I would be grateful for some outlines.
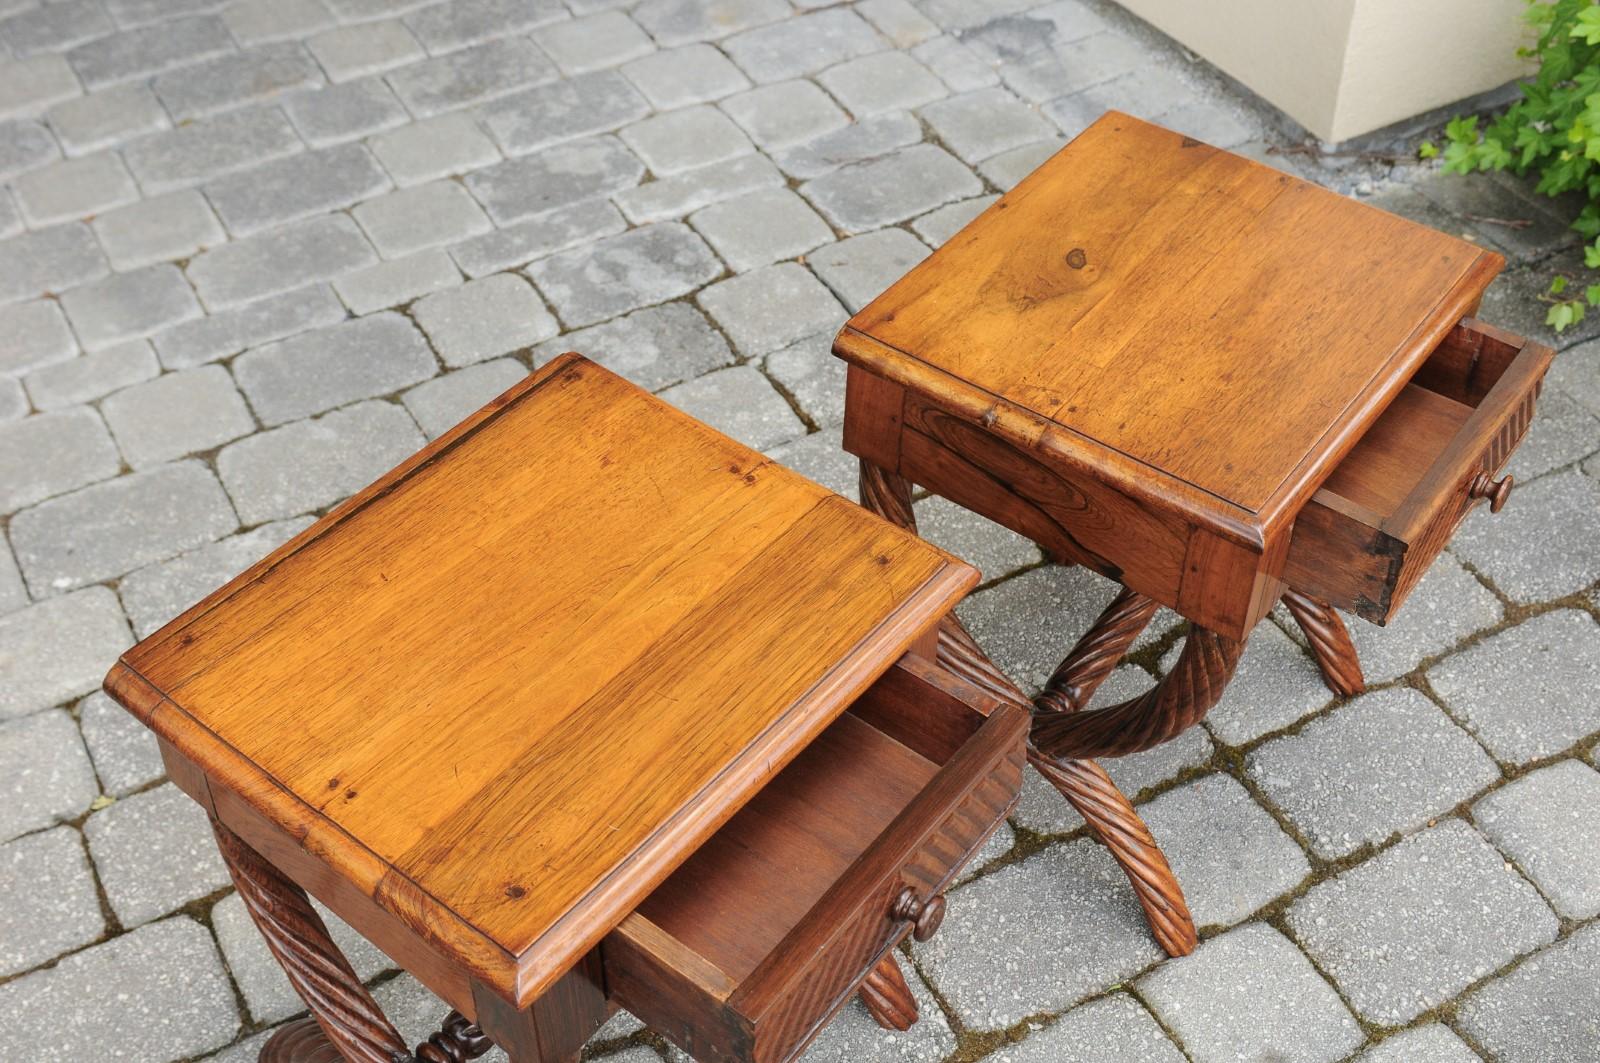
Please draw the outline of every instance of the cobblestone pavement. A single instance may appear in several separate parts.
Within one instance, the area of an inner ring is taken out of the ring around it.
[[[1581,260],[1558,207],[1501,178],[1454,179],[1377,151],[1312,158],[1283,124],[1207,68],[1101,0],[641,0],[240,0],[0,0],[0,869],[0,1059],[250,1060],[268,1030],[301,1010],[229,888],[199,811],[166,782],[150,738],[95,689],[115,655],[557,351],[574,347],[844,493],[853,491],[839,439],[843,373],[826,348],[840,322],[1110,105],[1124,108],[1505,251],[1512,265],[1485,300],[1485,318],[1545,338],[1535,297],[1552,270]],[[959,890],[941,935],[910,953],[925,1019],[906,1035],[878,1031],[855,1004],[821,1035],[808,1060],[1064,1061],[1592,1061],[1600,1058],[1600,696],[1600,314],[1565,336],[1530,439],[1513,461],[1518,493],[1502,516],[1475,515],[1388,630],[1352,624],[1374,690],[1348,702],[1328,697],[1291,625],[1266,624],[1252,640],[1235,685],[1202,730],[1112,767],[1170,854],[1204,931],[1194,957],[1163,962],[1113,864],[1064,804],[1037,782]],[[987,583],[961,610],[1005,667],[1034,684],[1113,592],[1104,580],[1043,564],[1037,548],[932,498],[917,505],[929,537],[982,565]],[[356,965],[414,1040],[444,1009],[342,928]],[[627,1063],[675,1057],[664,1041],[622,1016],[601,1032],[589,1054]],[[1179,635],[1168,616],[1107,687],[1128,692],[1160,671]]]

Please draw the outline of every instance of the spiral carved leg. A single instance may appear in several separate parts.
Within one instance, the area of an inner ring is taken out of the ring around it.
[[[465,1063],[488,1052],[494,1045],[476,1024],[471,1022],[458,1012],[451,1010],[439,1031],[417,1047],[414,1058],[421,1063]]]
[[[893,953],[889,953],[870,971],[859,988],[859,995],[868,1012],[882,1028],[902,1031],[910,1029],[918,1019],[918,1006]]]
[[[344,1058],[329,1040],[317,1020],[308,1017],[288,1024],[276,1032],[263,1047],[257,1063],[344,1063]],[[494,1045],[478,1027],[459,1013],[451,1011],[445,1020],[440,1031],[418,1046],[413,1056],[395,1057],[411,1063],[464,1063],[485,1054]]]
[[[1159,605],[1155,601],[1124,587],[1056,669],[1034,703],[1040,712],[1075,712],[1086,708],[1096,689],[1118,664],[1137,637],[1148,625]]]
[[[1306,635],[1313,654],[1326,685],[1333,692],[1342,696],[1351,696],[1364,692],[1364,678],[1357,654],[1343,621],[1328,602],[1289,589],[1284,594],[1282,600]]]

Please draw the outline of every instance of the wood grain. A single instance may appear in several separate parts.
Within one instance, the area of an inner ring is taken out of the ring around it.
[[[849,704],[977,580],[975,571],[690,419],[580,357],[563,355],[124,656],[107,689],[150,688],[141,717],[203,770],[291,835],[317,839],[319,859],[516,1006],[528,1005]]]

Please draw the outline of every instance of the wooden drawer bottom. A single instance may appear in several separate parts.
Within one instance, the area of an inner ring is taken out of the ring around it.
[[[903,893],[922,903],[937,897],[1013,805],[1020,790],[1026,717],[915,656],[907,656],[757,795],[606,938],[601,949],[609,996],[698,1060],[781,1063],[796,1056],[884,954],[907,935],[911,925],[895,911]]]

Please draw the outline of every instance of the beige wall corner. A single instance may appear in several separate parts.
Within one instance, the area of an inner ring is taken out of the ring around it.
[[[1339,142],[1503,85],[1528,71],[1526,63],[1515,55],[1518,46],[1532,41],[1529,29],[1521,20],[1523,0],[1224,0],[1214,4],[1189,0],[1117,0],[1124,7],[1227,72],[1324,140]]]

